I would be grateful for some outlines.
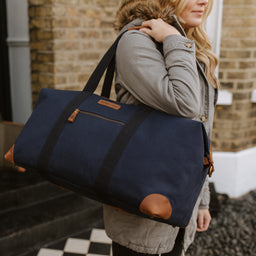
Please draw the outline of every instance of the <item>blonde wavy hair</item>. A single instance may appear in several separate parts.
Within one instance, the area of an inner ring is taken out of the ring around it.
[[[136,18],[140,18],[145,20],[161,18],[167,23],[172,24],[173,20],[172,21],[171,15],[175,14],[179,20],[182,25],[185,25],[184,21],[181,19],[180,15],[184,9],[186,5],[189,0],[123,0],[119,9],[117,12],[115,26],[116,30],[121,30],[123,26],[124,26]],[[210,41],[205,31],[205,23],[211,11],[213,4],[213,0],[208,0],[208,1],[202,22],[199,26],[187,29],[185,29],[186,34],[189,39],[194,40],[196,47],[196,58],[205,65],[205,71],[207,79],[214,88],[219,88],[219,82],[215,75],[215,70],[218,64],[218,60],[215,54],[213,53]]]

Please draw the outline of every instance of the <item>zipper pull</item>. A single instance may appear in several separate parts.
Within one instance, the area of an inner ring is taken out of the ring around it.
[[[68,121],[68,122],[73,123],[75,120],[80,111],[79,109],[75,109],[73,113],[69,116]]]

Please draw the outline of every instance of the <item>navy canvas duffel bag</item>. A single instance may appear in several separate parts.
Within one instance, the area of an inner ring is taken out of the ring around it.
[[[83,91],[69,91],[49,89],[42,89],[36,106],[32,114],[14,145],[6,155],[8,160],[28,170],[40,172],[45,178],[60,186],[82,194],[88,197],[135,214],[180,227],[185,227],[189,222],[195,204],[207,175],[213,169],[209,151],[208,140],[203,123],[171,115],[143,106],[137,106],[118,103],[101,96],[93,94],[104,72],[108,68],[103,89],[103,96],[109,96],[114,71],[115,53],[118,42],[122,35],[120,35],[102,59],[93,73]]]

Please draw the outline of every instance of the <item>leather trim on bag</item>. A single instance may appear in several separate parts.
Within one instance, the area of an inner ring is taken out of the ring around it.
[[[121,107],[121,106],[112,102],[104,100],[102,100],[102,99],[98,101],[98,104],[111,108],[115,110],[119,110]]]
[[[14,144],[5,155],[4,158],[9,162],[15,165],[14,158],[14,150],[15,144]]]
[[[165,220],[167,220],[171,217],[172,211],[172,207],[170,202],[167,197],[164,196],[160,194],[151,194],[144,198],[144,199],[141,203],[139,208],[141,212],[153,218],[161,218]]]
[[[14,158],[14,150],[15,144],[14,144],[5,155],[4,157],[5,159],[6,160],[14,165],[15,165]],[[17,169],[18,172],[20,172],[24,173],[26,170],[25,168],[21,167],[18,166]]]

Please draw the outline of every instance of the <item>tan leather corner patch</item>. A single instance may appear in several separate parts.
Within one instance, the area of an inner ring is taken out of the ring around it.
[[[112,102],[104,100],[99,100],[98,103],[99,104],[113,109],[118,110],[122,107],[121,106]]]
[[[140,211],[145,214],[153,218],[161,218],[165,220],[167,220],[171,217],[172,211],[172,207],[170,202],[167,197],[164,196],[160,194],[151,194],[144,198],[140,205]]]
[[[15,145],[13,145],[10,149],[5,155],[4,158],[11,163],[15,165],[14,160],[14,149]]]

